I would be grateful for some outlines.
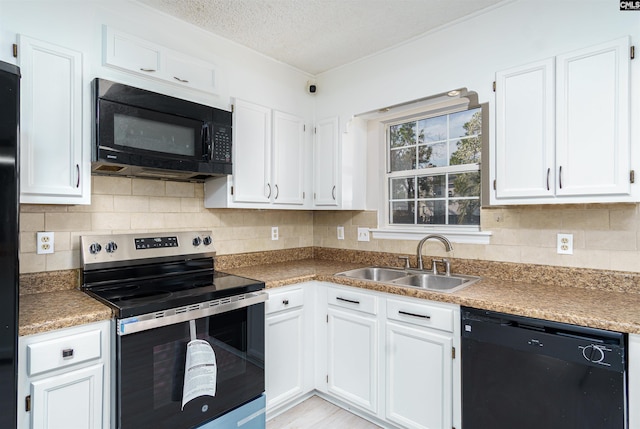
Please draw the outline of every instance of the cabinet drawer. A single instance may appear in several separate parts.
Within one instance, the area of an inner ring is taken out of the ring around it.
[[[449,332],[453,332],[454,326],[454,314],[453,310],[415,303],[391,299],[387,299],[387,319],[394,320],[403,322],[437,329]]]
[[[27,373],[31,376],[47,371],[55,369],[62,368],[91,360],[100,358],[101,354],[101,330],[95,330],[88,332],[31,344],[27,345]]]
[[[342,289],[328,288],[328,304],[344,308],[352,309],[371,314],[377,314],[377,310],[376,305],[377,299],[375,296],[360,292]]]
[[[288,309],[300,307],[303,305],[303,290],[300,288],[285,291],[269,292],[269,298],[266,303],[265,313],[268,314]]]

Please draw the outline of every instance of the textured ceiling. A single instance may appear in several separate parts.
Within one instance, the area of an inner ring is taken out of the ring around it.
[[[231,40],[309,73],[315,74],[335,68],[371,54],[378,52],[503,1],[499,0],[137,0],[143,3],[223,37]]]

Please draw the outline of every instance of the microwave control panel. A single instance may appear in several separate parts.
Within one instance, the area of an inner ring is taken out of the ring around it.
[[[231,162],[231,150],[232,148],[231,127],[218,125],[214,125],[212,136],[212,152],[211,156],[212,161]]]

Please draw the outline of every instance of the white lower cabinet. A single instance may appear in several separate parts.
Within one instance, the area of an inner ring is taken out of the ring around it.
[[[104,321],[72,328],[68,328],[46,333],[20,337],[18,341],[18,428],[47,429],[69,428],[80,429],[109,428],[111,419],[111,379],[110,375],[111,349],[111,321]]]
[[[460,360],[455,351],[460,347],[459,305],[435,302],[324,282],[315,281],[270,290],[266,308],[266,371],[267,419],[272,417],[296,404],[314,392],[386,428],[427,429],[443,429],[460,428]]]
[[[385,394],[386,408],[386,419],[402,427],[409,428],[453,428],[453,379],[454,342],[453,333],[455,322],[454,318],[459,316],[459,311],[451,306],[446,307],[389,298],[386,302],[387,319],[386,324],[386,360],[385,364],[386,382]]]
[[[296,285],[292,287],[279,288],[269,292],[269,299],[266,304],[266,315],[265,328],[266,332],[265,349],[265,376],[267,408],[269,414],[284,404],[288,404],[312,390],[313,357],[312,352],[312,335],[310,331],[310,318],[304,305],[305,295],[302,285]]]
[[[330,288],[328,292],[327,327],[327,389],[329,393],[373,413],[377,413],[378,367],[378,322],[376,314],[376,298],[364,293],[342,289]]]
[[[319,348],[325,347],[326,367],[319,363],[318,371],[326,370],[326,386],[315,386],[319,391],[384,427],[416,429],[448,429],[460,426],[460,365],[455,350],[459,350],[460,318],[458,305],[435,302],[319,282],[317,294],[326,296],[326,300],[318,299],[318,314],[326,314],[326,335],[318,335]],[[324,323],[320,315],[316,320]]]

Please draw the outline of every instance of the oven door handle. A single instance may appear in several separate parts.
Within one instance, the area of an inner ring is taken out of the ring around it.
[[[268,298],[268,293],[263,291],[259,291],[219,299],[182,307],[165,310],[153,313],[125,318],[117,320],[117,335],[122,336],[157,328],[224,313],[265,302]]]

